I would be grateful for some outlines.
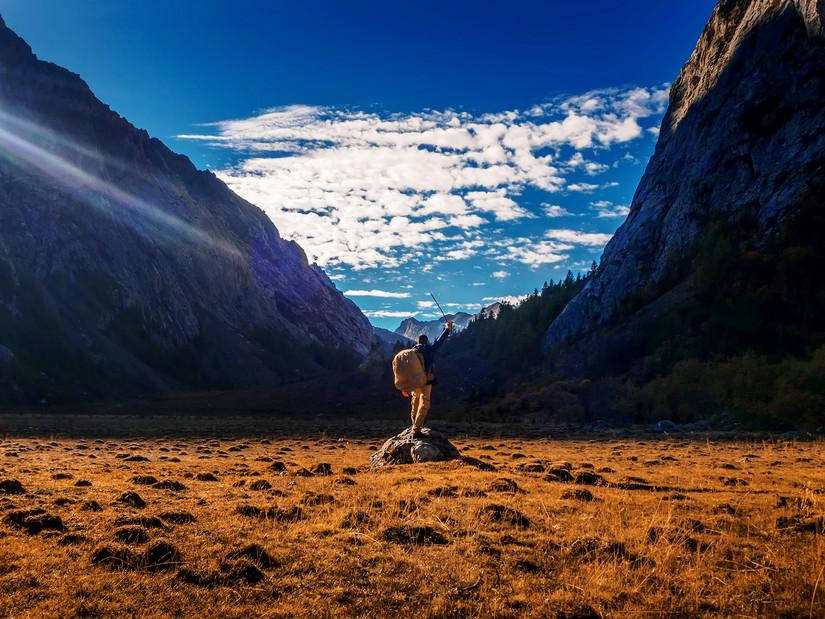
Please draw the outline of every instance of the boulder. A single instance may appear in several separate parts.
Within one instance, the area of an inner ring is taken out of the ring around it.
[[[449,442],[445,436],[438,432],[427,428],[422,429],[419,433],[414,434],[411,427],[386,441],[381,448],[371,456],[371,468],[375,469],[387,465],[453,460],[461,457],[457,448]]]
[[[653,431],[658,432],[673,432],[678,430],[677,424],[672,421],[668,420],[659,420],[653,427]]]

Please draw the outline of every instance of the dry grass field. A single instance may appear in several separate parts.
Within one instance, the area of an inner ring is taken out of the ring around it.
[[[483,436],[453,435],[462,452],[494,468],[456,462],[368,470],[369,456],[382,440],[357,433],[294,436],[259,428],[243,436],[241,425],[190,419],[165,435],[140,434],[140,420],[108,421],[118,432],[97,429],[86,438],[60,424],[38,437],[38,423],[5,419],[0,447],[0,616],[7,617],[295,617],[638,617],[825,617],[825,450],[822,443],[767,440],[713,441],[699,437],[609,436],[589,438],[518,438],[486,429]]]

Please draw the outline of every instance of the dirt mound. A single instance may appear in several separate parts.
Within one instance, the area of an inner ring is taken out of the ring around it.
[[[179,511],[169,511],[158,514],[163,521],[176,525],[182,525],[194,523],[196,521],[196,517],[189,512]]]
[[[94,565],[100,566],[115,570],[132,569],[138,564],[138,555],[127,547],[116,545],[104,545],[96,548],[91,552],[90,562]]]
[[[327,463],[319,463],[310,469],[313,474],[323,476],[333,475],[333,470],[331,465]]]
[[[187,486],[182,483],[175,480],[162,480],[162,481],[152,484],[152,488],[160,490],[180,491],[184,491],[188,489]]]
[[[133,525],[129,525],[118,528],[114,532],[114,537],[116,540],[125,544],[142,544],[148,542],[149,538],[147,530],[141,526]]]
[[[272,488],[271,483],[264,479],[260,479],[253,482],[248,486],[249,489],[255,491],[268,490]]]
[[[225,562],[233,561],[241,559],[249,560],[258,566],[265,569],[270,569],[278,567],[280,563],[266,551],[264,547],[258,544],[252,544],[240,549],[229,553],[224,558]]]
[[[445,536],[431,526],[415,526],[399,525],[387,528],[382,532],[381,537],[383,540],[391,543],[409,545],[443,545],[449,543]]]
[[[312,492],[308,492],[301,500],[301,504],[309,506],[329,505],[335,503],[335,497],[328,494],[319,494]]]
[[[590,502],[594,501],[595,499],[594,495],[590,491],[586,489],[575,489],[566,491],[561,495],[561,499],[568,499]]]
[[[131,491],[127,491],[114,500],[115,503],[120,503],[139,509],[145,508],[147,503],[136,493]]]
[[[160,519],[154,516],[137,516],[133,517],[127,516],[118,516],[114,522],[114,526],[140,526],[149,529],[153,528],[166,529],[166,527]]]
[[[6,494],[13,495],[24,494],[25,490],[21,482],[13,479],[5,479],[0,481],[0,494]]]
[[[60,517],[50,514],[40,507],[26,510],[17,510],[7,513],[4,519],[5,523],[13,528],[25,530],[28,534],[33,535],[37,534],[44,530],[64,531],[65,527]]]
[[[596,473],[589,471],[580,471],[574,476],[573,483],[584,485],[605,485],[606,481],[604,477]]]
[[[59,546],[70,546],[79,545],[84,543],[89,540],[82,534],[76,534],[70,533],[63,536],[56,541]]]
[[[245,516],[253,518],[273,520],[281,522],[290,522],[300,520],[304,518],[303,510],[297,506],[293,506],[289,508],[272,507],[266,508],[250,505],[241,505],[236,508],[236,513]]]
[[[520,512],[505,506],[497,504],[488,504],[481,509],[479,513],[479,517],[492,522],[512,525],[522,528],[528,528],[531,524],[529,518]]]
[[[168,571],[176,568],[183,562],[183,558],[180,552],[174,545],[167,541],[163,540],[158,540],[149,546],[146,550],[143,556],[143,566],[150,571]]]
[[[523,493],[523,491],[514,480],[507,478],[498,478],[491,483],[489,489],[491,492],[514,493]]]
[[[257,584],[265,578],[265,574],[251,561],[242,559],[242,560],[223,562],[220,566],[220,582],[227,584],[233,583],[242,584]]]
[[[102,506],[95,500],[89,500],[82,503],[80,509],[83,511],[98,512],[103,511]]]
[[[560,466],[548,468],[544,480],[546,481],[555,482],[568,483],[573,481],[573,476],[568,469]]]

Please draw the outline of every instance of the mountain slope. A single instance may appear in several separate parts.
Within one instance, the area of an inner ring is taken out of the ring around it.
[[[692,293],[684,288],[688,277],[696,272],[695,261],[704,247],[702,242],[714,228],[739,231],[740,245],[757,254],[780,240],[790,216],[798,212],[800,205],[815,198],[815,182],[825,171],[825,48],[822,28],[825,5],[821,0],[722,0],[717,6],[692,55],[673,86],[657,146],[634,197],[628,218],[605,249],[598,272],[548,329],[543,345],[548,349],[597,331],[604,325],[620,323],[635,312],[658,304],[676,306]]]
[[[407,339],[415,341],[419,335],[426,334],[430,341],[434,341],[442,332],[446,321],[444,317],[428,321],[421,321],[413,317],[411,317],[402,321],[399,326],[395,329],[395,333],[401,335]],[[464,330],[473,318],[473,315],[465,312],[458,312],[454,314],[446,314],[446,320],[453,322],[457,331]]]
[[[346,300],[319,269],[312,269],[299,245],[283,239],[262,211],[235,195],[211,173],[197,170],[187,158],[177,154],[103,105],[77,75],[35,57],[27,44],[0,22],[0,344],[12,352],[14,361],[0,375],[3,394],[10,399],[97,395],[153,389],[225,387],[289,381],[368,352],[372,327],[354,304]]]

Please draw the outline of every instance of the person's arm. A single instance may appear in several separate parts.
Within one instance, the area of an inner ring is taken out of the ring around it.
[[[431,349],[434,354],[438,349],[448,337],[452,329],[452,323],[447,322],[447,325],[442,333],[436,340],[433,344]]]

